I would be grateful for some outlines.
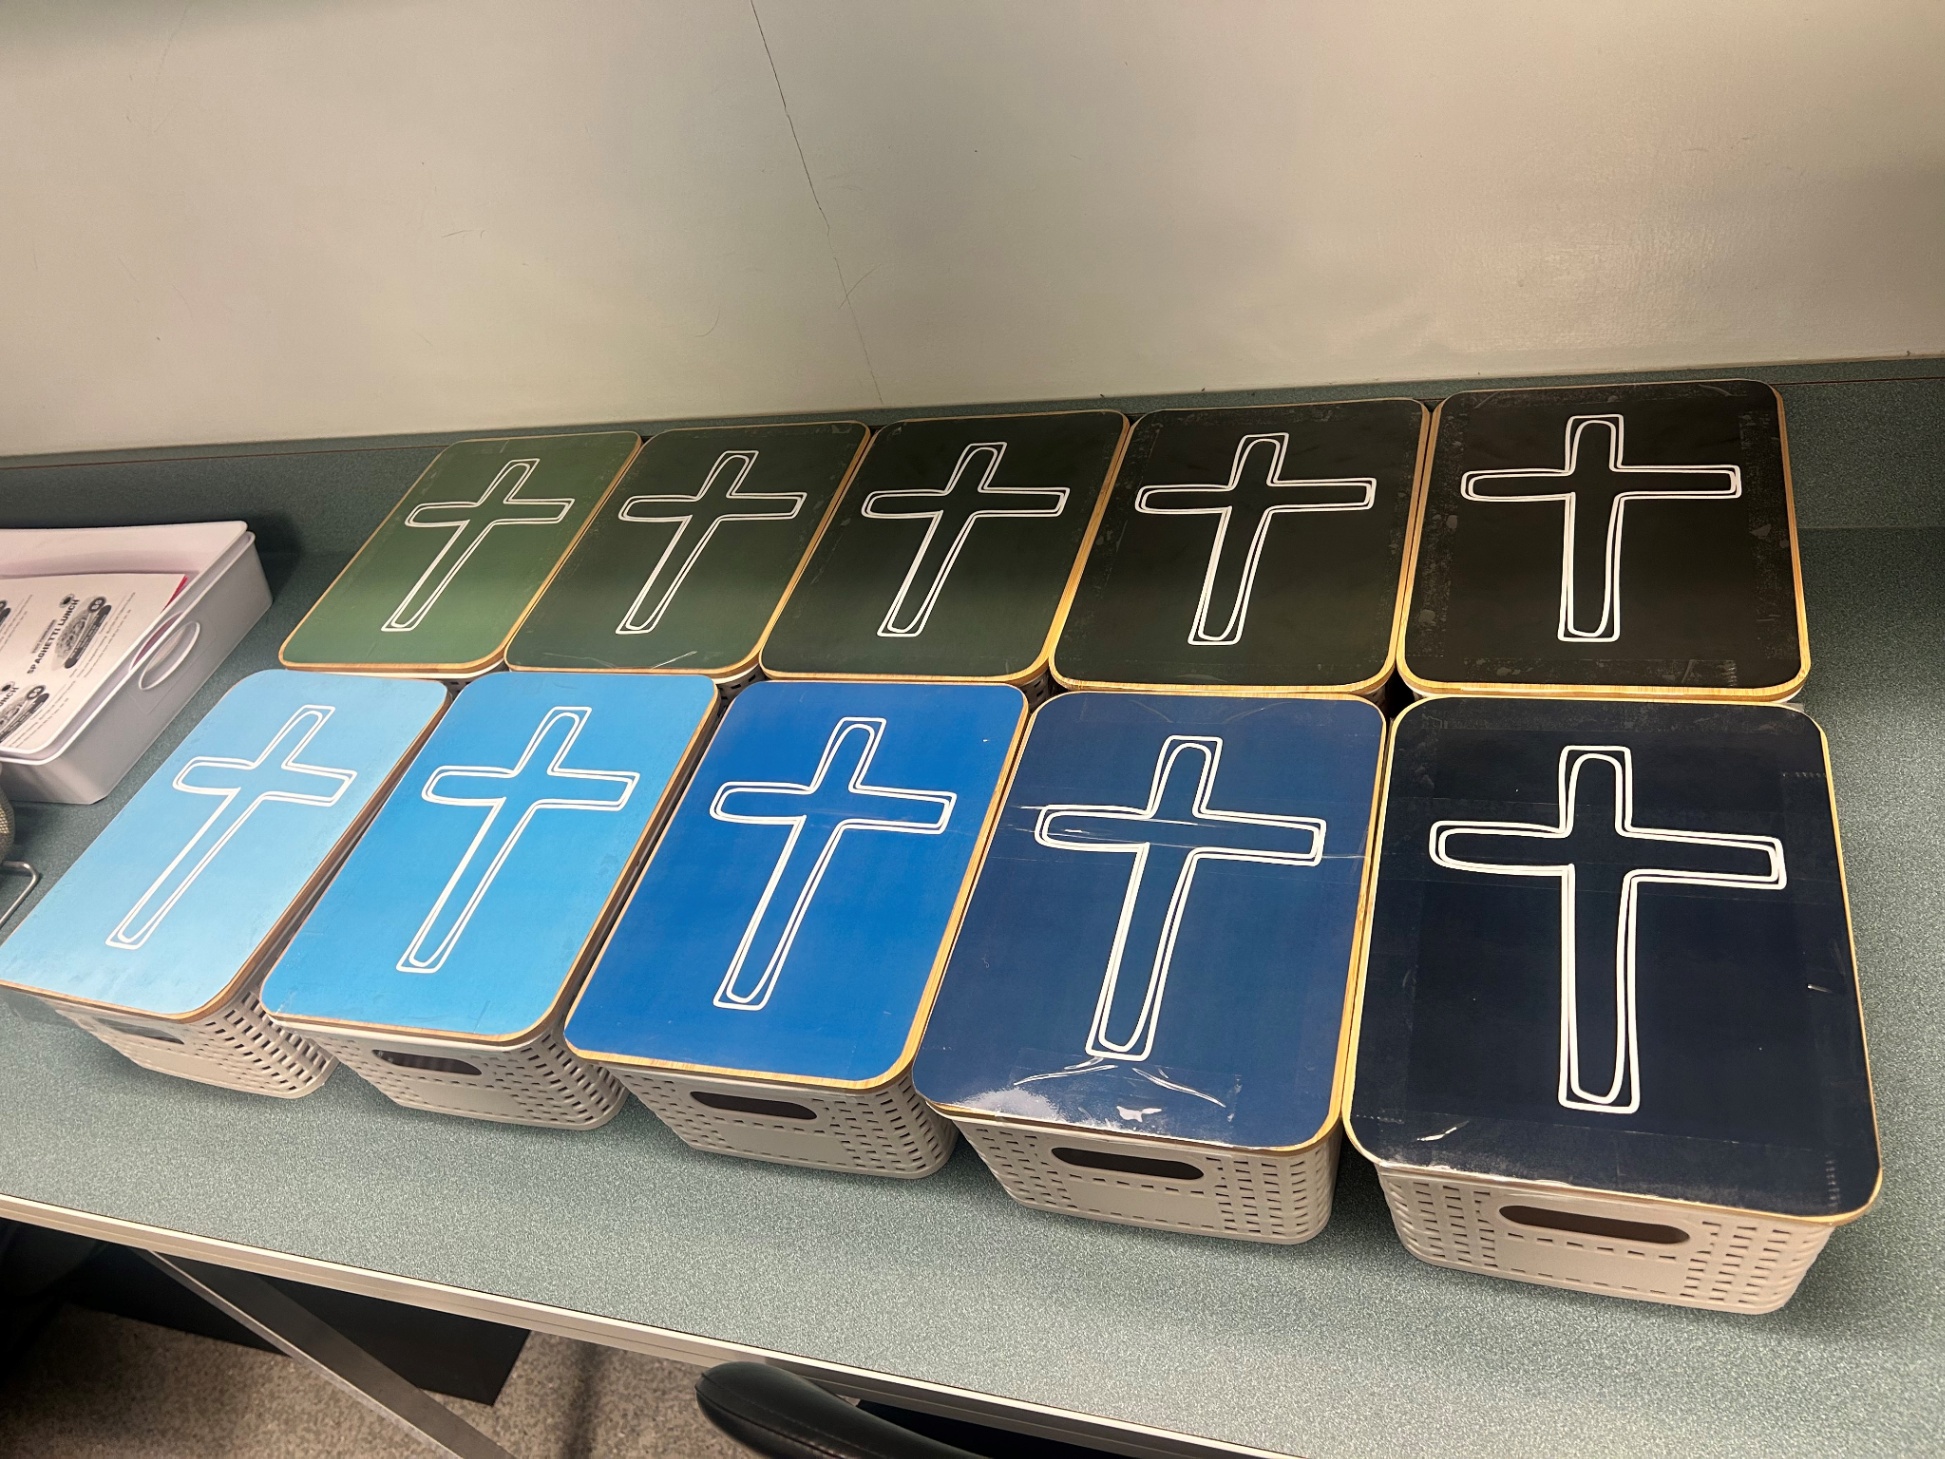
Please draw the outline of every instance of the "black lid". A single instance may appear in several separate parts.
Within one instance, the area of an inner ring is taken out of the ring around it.
[[[1773,701],[1788,697],[1808,670],[1779,399],[1768,385],[1750,381],[1712,381],[1471,392],[1450,397],[1439,409],[1401,657],[1404,677],[1423,691],[1510,689]]]
[[[1331,689],[1363,693],[1391,673],[1404,557],[1428,413],[1416,399],[1384,399],[1281,406],[1158,411],[1137,422],[1056,651],[1054,671],[1064,683],[1086,687],[1205,686]]]

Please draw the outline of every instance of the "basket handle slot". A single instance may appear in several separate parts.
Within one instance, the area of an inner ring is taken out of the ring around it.
[[[373,1049],[374,1054],[380,1059],[399,1067],[414,1070],[477,1077],[482,1074],[482,1070],[475,1065],[459,1059],[384,1049]]]
[[[1203,1178],[1204,1172],[1199,1168],[1185,1162],[1068,1147],[1053,1147],[1050,1153],[1057,1159],[1071,1166],[1111,1171],[1173,1181],[1195,1181]]]
[[[137,680],[138,689],[151,692],[176,673],[188,659],[200,637],[201,625],[199,620],[179,619],[152,642],[144,656]]]
[[[1627,1242],[1670,1246],[1683,1244],[1690,1240],[1689,1233],[1679,1228],[1662,1224],[1624,1220],[1526,1205],[1508,1205],[1500,1208],[1498,1213],[1502,1219],[1514,1224]]]
[[[807,1106],[794,1102],[753,1097],[706,1090],[691,1090],[691,1098],[697,1103],[716,1110],[803,1121],[816,1120],[817,1112]]]
[[[119,1033],[166,1044],[183,1045],[186,1041],[179,1036],[163,1030],[139,1025],[123,1023],[104,1019],[103,1024]]]

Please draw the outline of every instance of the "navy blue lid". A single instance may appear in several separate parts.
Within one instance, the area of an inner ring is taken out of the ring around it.
[[[1395,726],[1347,1124],[1361,1149],[1382,1163],[1651,1196],[1784,1215],[1837,1218],[1863,1209],[1875,1193],[1880,1163],[1823,737],[1809,716],[1783,707],[1571,701],[1437,699],[1414,705]]]
[[[1365,700],[1075,693],[1056,697],[1036,713],[914,1069],[919,1092],[938,1106],[1050,1123],[1256,1148],[1288,1148],[1312,1142],[1333,1123],[1343,1029],[1384,718]]]

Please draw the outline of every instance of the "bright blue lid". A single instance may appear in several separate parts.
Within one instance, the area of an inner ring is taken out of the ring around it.
[[[175,1018],[197,1012],[224,996],[445,702],[445,688],[428,681],[270,670],[245,678],[226,693],[0,947],[0,982],[92,1003]]]
[[[494,674],[465,687],[270,976],[263,991],[264,1006],[280,1017],[495,1040],[515,1038],[542,1024],[560,997],[681,764],[714,708],[715,687],[703,676]]]
[[[1009,686],[762,682],[736,698],[567,1023],[574,1048],[597,1057],[832,1083],[874,1084],[904,1066],[1024,714],[1024,696]]]
[[[1043,1122],[1256,1148],[1285,1148],[1310,1143],[1334,1122],[1337,1073],[1384,718],[1364,700],[1066,693],[1037,712],[913,1071],[920,1093],[937,1105]]]

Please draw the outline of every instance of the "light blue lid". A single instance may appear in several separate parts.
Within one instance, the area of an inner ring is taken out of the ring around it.
[[[567,1033],[573,1047],[595,1056],[828,1082],[874,1083],[902,1065],[1024,715],[1024,695],[1007,686],[763,682],[735,700],[570,1018]]]
[[[263,1003],[275,1016],[486,1039],[514,1038],[541,1024],[553,1008],[692,744],[714,709],[715,686],[704,676],[494,674],[465,687],[266,982]]]
[[[194,1013],[219,998],[231,986],[445,702],[445,688],[429,681],[269,670],[234,685],[0,947],[0,981],[88,1002],[173,1017]]]

